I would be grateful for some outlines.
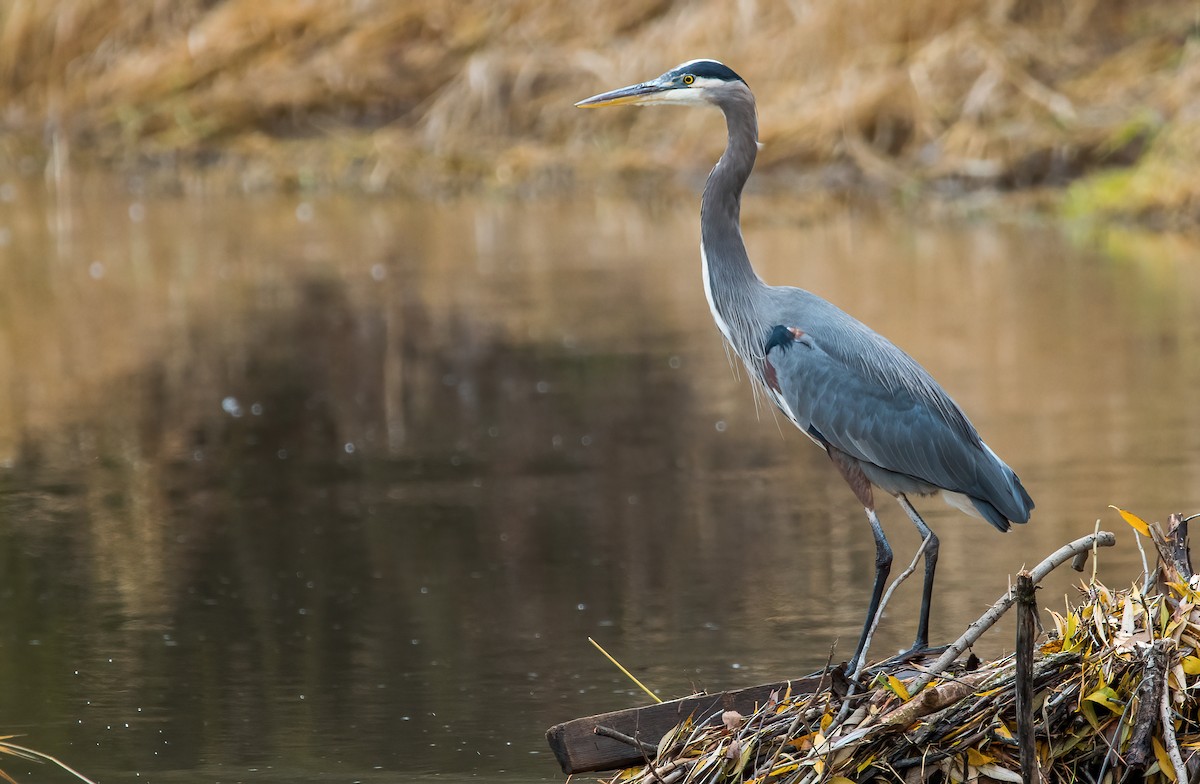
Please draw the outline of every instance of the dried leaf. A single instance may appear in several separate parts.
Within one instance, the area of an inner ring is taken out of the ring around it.
[[[1139,517],[1127,511],[1113,505],[1108,505],[1113,509],[1117,511],[1124,521],[1140,534],[1146,537],[1151,536],[1148,524]]]
[[[1096,712],[1095,704],[1087,701],[1080,702],[1080,712],[1094,731],[1099,731],[1101,725]]]
[[[1020,784],[1023,780],[1020,774],[996,764],[987,764],[978,766],[978,772],[984,776],[1002,782],[1010,782],[1013,784]]]
[[[861,773],[872,765],[873,765],[877,757],[875,754],[871,754],[862,760],[856,767],[856,773],[862,774]]]
[[[1103,687],[1094,691],[1083,699],[1092,702],[1102,706],[1114,713],[1119,714],[1123,712],[1124,706],[1116,692],[1110,687]]]
[[[814,732],[803,735],[788,741],[788,744],[793,746],[797,751],[804,752],[813,747],[817,733]]]
[[[1151,737],[1152,745],[1155,756],[1164,775],[1174,783],[1177,779],[1176,772],[1169,754],[1156,737]]]
[[[727,710],[722,715],[722,721],[726,728],[731,731],[737,728],[746,719],[740,712],[733,710]]]
[[[671,747],[679,736],[685,731],[686,722],[675,727],[663,735],[657,745],[656,758],[660,759],[665,757],[667,752]]]
[[[989,764],[995,761],[995,757],[984,753],[975,748],[968,748],[967,753],[967,760],[969,765],[976,767]]]
[[[904,702],[911,700],[911,696],[906,687],[899,679],[894,676],[889,674],[887,677],[887,682],[888,688]]]

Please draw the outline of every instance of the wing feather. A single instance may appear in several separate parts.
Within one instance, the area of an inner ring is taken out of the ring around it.
[[[773,350],[768,359],[775,368],[779,392],[801,429],[815,428],[832,446],[857,459],[932,486],[987,500],[1015,519],[1028,518],[1005,499],[1012,499],[1011,481],[1016,477],[984,444],[961,410],[917,363],[885,339],[868,340],[869,351],[840,352],[828,350],[826,343],[805,330],[804,338]]]

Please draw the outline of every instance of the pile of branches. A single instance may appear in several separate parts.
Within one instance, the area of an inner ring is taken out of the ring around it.
[[[1017,653],[985,664],[973,660],[949,666],[965,647],[961,640],[933,664],[884,663],[849,681],[833,668],[814,693],[799,695],[782,689],[749,717],[730,711],[687,721],[662,738],[652,761],[641,768],[622,771],[610,781],[643,784],[687,784],[691,782],[793,783],[893,781],[900,782],[1019,781],[1047,782],[1190,781],[1200,774],[1200,578],[1193,575],[1187,558],[1186,522],[1173,515],[1165,534],[1157,525],[1144,528],[1159,554],[1159,566],[1128,589],[1113,591],[1093,579],[1083,584],[1079,602],[1064,615],[1052,612],[1053,628],[1034,632],[1033,581],[1025,574],[991,612],[996,617],[1014,602],[1019,607]],[[990,626],[987,615],[972,627]]]

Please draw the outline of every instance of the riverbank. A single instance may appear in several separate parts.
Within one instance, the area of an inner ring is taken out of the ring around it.
[[[719,57],[740,71],[759,96],[763,147],[759,168],[765,186],[838,199],[868,196],[901,202],[955,202],[974,192],[1020,193],[1022,203],[1063,214],[1173,229],[1197,225],[1200,56],[1193,4],[1169,1],[1148,6],[1108,0],[1079,0],[1058,4],[960,2],[772,4],[585,2],[566,14],[530,0],[497,5],[469,0],[449,10],[431,0],[394,4],[335,2],[124,2],[120,15],[95,0],[81,3],[12,3],[0,13],[0,169],[65,177],[77,166],[101,166],[165,188],[226,191],[341,189],[399,192],[424,198],[493,191],[541,195],[581,189],[692,190],[720,149],[720,123],[700,113],[578,112],[573,102],[595,92],[650,77],[696,55]]]

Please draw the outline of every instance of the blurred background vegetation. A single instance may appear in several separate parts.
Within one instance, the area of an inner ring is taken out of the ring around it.
[[[943,204],[969,193],[1017,192],[1038,207],[1168,227],[1195,225],[1200,133],[1200,57],[1196,2],[980,0],[797,0],[769,3],[752,0],[582,0],[565,6],[536,0],[382,1],[361,0],[0,0],[0,166],[59,177],[79,166],[109,167],[170,188],[235,190],[349,188],[439,197],[471,190],[544,195],[584,187],[628,188],[647,178],[689,188],[706,172],[718,147],[716,120],[686,113],[665,124],[635,111],[583,114],[571,104],[586,95],[656,75],[680,61],[701,55],[721,59],[743,74],[759,96],[763,139],[759,186],[835,196],[875,193],[907,202],[930,195]]]

